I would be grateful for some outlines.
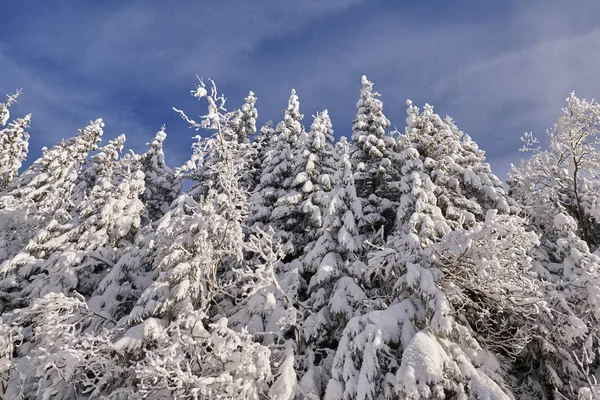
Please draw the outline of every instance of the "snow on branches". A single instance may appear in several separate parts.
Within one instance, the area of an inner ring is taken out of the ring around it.
[[[510,172],[506,185],[494,175],[482,149],[448,117],[441,117],[426,103],[420,110],[409,99],[404,133],[388,132],[391,125],[371,81],[363,76],[350,140],[335,136],[329,112],[317,112],[308,131],[303,125],[298,94],[292,90],[280,123],[258,126],[257,97],[250,91],[239,108],[225,109],[226,100],[214,82],[200,79],[191,93],[205,108],[197,121],[174,109],[198,133],[188,162],[173,170],[165,163],[165,127],[149,139],[145,154],[124,153],[124,134],[100,145],[104,124],[101,118],[49,149],[20,173],[28,148],[30,115],[10,121],[9,111],[20,91],[0,105],[0,318],[0,397],[20,399],[158,399],[162,398],[274,400],[509,399],[592,399],[598,396],[600,309],[599,165],[600,105],[571,95],[560,119],[549,131],[547,147],[529,133],[523,137],[524,148],[533,154]]]

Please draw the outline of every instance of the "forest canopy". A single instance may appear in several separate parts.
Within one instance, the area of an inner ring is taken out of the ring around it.
[[[125,150],[126,135],[103,141],[104,122],[100,118],[48,149],[25,169],[31,114],[15,119],[10,112],[20,90],[0,105],[0,399],[241,399],[308,400],[459,399],[599,399],[600,257],[600,104],[570,95],[542,144],[531,132],[523,136],[525,159],[502,180],[493,173],[483,151],[450,117],[437,115],[429,103],[419,107],[408,100],[404,131],[393,130],[372,82],[363,75],[351,132],[336,134],[327,110],[305,119],[294,89],[280,121],[257,127],[257,97],[251,91],[238,108],[225,109],[225,99],[212,81],[200,80],[192,92],[202,105],[198,121],[174,109],[198,133],[190,160],[175,169],[165,163],[163,146],[168,134],[163,126],[140,154]]]

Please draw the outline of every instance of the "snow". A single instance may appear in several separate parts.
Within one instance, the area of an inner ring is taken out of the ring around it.
[[[166,322],[155,318],[147,318],[144,322],[129,328],[122,338],[115,342],[114,347],[117,351],[122,352],[135,350],[140,348],[143,342],[152,340],[161,336],[166,326]]]
[[[294,371],[294,354],[293,349],[287,349],[285,353],[285,358],[281,366],[280,366],[278,375],[275,381],[269,390],[268,395],[271,400],[293,400],[296,393],[296,389],[297,383],[296,374]]]
[[[440,117],[428,103],[420,109],[408,99],[405,132],[392,131],[372,82],[363,75],[350,139],[336,138],[328,111],[317,112],[307,128],[296,91],[292,90],[279,122],[257,129],[257,99],[251,91],[240,106],[228,112],[215,84],[201,81],[191,94],[201,101],[205,113],[197,123],[178,111],[194,130],[209,130],[195,137],[192,156],[182,168],[170,169],[164,159],[165,127],[156,132],[144,154],[126,153],[124,134],[100,145],[104,123],[98,118],[73,137],[45,150],[25,171],[19,171],[28,151],[29,115],[9,122],[9,102],[0,105],[0,347],[0,375],[10,368],[10,392],[23,387],[23,398],[179,398],[309,400],[455,399],[468,400],[540,399],[550,392],[565,398],[592,398],[599,390],[595,383],[600,313],[599,205],[600,191],[599,135],[600,105],[571,95],[559,123],[550,129],[548,149],[533,149],[537,140],[529,133],[523,142],[535,153],[512,171],[505,185],[492,171],[481,148],[448,117]],[[191,187],[182,192],[183,179],[191,181]]]
[[[421,331],[416,333],[408,346],[404,351],[402,357],[402,362],[397,374],[400,383],[399,388],[407,397],[407,399],[417,399],[433,397],[431,387],[441,382],[445,377],[446,371],[450,362],[450,358],[444,349],[430,332],[426,331]],[[433,395],[438,397],[440,393],[434,392]]]

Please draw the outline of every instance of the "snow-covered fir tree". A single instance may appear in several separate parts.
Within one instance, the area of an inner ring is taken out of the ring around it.
[[[29,134],[25,131],[29,126],[32,115],[28,115],[23,118],[19,118],[10,123],[6,128],[0,130],[0,190],[8,186],[16,177],[20,168],[28,153],[28,144]]]
[[[232,119],[234,134],[238,143],[249,143],[251,139],[253,139],[257,131],[256,122],[258,117],[258,113],[255,106],[257,99],[251,90],[245,99],[245,103],[237,112],[235,118]]]
[[[406,135],[402,136],[399,141],[400,147],[414,149],[418,151],[426,172],[435,186],[436,203],[452,228],[471,225],[484,219],[487,209],[495,209],[507,213],[511,211],[503,183],[492,173],[489,165],[485,161],[485,156],[468,135],[458,129],[450,118],[443,119],[433,112],[433,107],[427,104],[423,108],[422,112],[408,100]]]
[[[182,186],[182,179],[183,175],[177,171],[174,171],[166,164],[163,149],[163,144],[167,136],[164,125],[157,133],[152,141],[146,144],[150,148],[141,157],[141,169],[144,174],[145,180],[145,191],[143,196],[143,200],[146,208],[146,217],[151,221],[158,221],[169,209],[172,202],[180,193]]]
[[[194,185],[191,189],[173,202],[171,209],[159,222],[157,230],[160,234],[158,240],[163,242],[156,259],[156,281],[142,296],[138,305],[133,311],[132,321],[149,316],[162,316],[171,312],[180,302],[189,303],[198,309],[205,309],[212,301],[217,281],[216,270],[227,257],[241,257],[243,235],[241,226],[244,215],[246,195],[238,184],[246,162],[235,138],[229,130],[227,122],[233,113],[224,114],[224,98],[217,93],[214,83],[210,94],[206,93],[202,80],[195,96],[208,100],[209,112],[200,124],[188,119],[196,128],[207,128],[217,130],[216,135],[207,140],[198,139],[208,143],[202,148],[208,148],[211,152],[205,160],[213,160],[211,179],[215,180],[209,187],[201,187],[202,194],[197,196],[198,185]],[[165,284],[178,286],[183,294],[174,296],[168,294],[163,288]]]
[[[248,184],[247,186],[249,193],[253,193],[259,185],[264,165],[269,162],[273,154],[273,150],[272,146],[274,139],[276,136],[276,132],[271,120],[261,127],[259,133],[254,138],[254,140],[251,145],[254,153],[256,155],[248,175]]]
[[[10,114],[9,107],[13,105],[13,104],[17,102],[17,98],[22,94],[22,90],[18,90],[12,95],[7,95],[7,101],[4,103],[0,103],[0,126],[5,126],[8,122],[10,118]]]
[[[6,307],[13,309],[26,305],[35,299],[51,292],[70,294],[74,291],[89,297],[123,250],[132,243],[139,227],[143,206],[140,197],[144,189],[143,173],[139,169],[139,161],[136,157],[128,156],[116,161],[125,139],[122,135],[111,142],[92,157],[90,164],[83,173],[93,185],[81,202],[74,207],[65,206],[56,211],[47,226],[39,230],[23,250],[0,266],[2,270],[2,289],[9,293],[10,302]]]
[[[232,275],[231,267],[242,259],[244,247],[242,227],[246,197],[239,184],[247,161],[228,123],[233,114],[224,112],[224,98],[218,95],[214,84],[209,95],[201,82],[196,96],[207,99],[210,112],[200,124],[188,119],[194,126],[214,129],[218,131],[203,148],[211,149],[210,159],[217,160],[211,165],[213,182],[204,195],[196,196],[194,187],[174,201],[169,212],[159,221],[156,229],[157,251],[154,259],[155,269],[154,280],[139,297],[126,322],[127,331],[116,342],[115,349],[135,361],[135,374],[132,378],[132,390],[151,396],[165,395],[183,398],[209,397],[219,399],[254,399],[267,392],[271,376],[270,349],[252,341],[248,334],[229,329],[226,316],[215,315],[210,310],[224,293],[227,281]],[[191,355],[202,362],[190,367],[188,363]],[[169,376],[162,374],[161,370],[177,371]]]
[[[302,259],[302,274],[308,282],[305,296],[308,313],[302,325],[302,339],[308,364],[299,385],[299,394],[307,398],[321,398],[327,383],[331,366],[341,333],[349,320],[363,311],[366,295],[356,281],[357,272],[363,268],[360,258],[363,253],[362,240],[358,230],[359,222],[362,217],[362,205],[356,194],[352,166],[349,159],[349,144],[344,136],[336,145],[336,170],[331,177],[331,191],[322,194],[326,201],[322,208],[323,224],[317,231],[317,239],[309,244]]]
[[[277,202],[288,193],[295,178],[293,174],[296,164],[295,156],[297,151],[299,138],[304,129],[300,122],[303,118],[303,114],[300,114],[298,97],[294,89],[292,90],[284,116],[284,120],[279,123],[276,128],[276,135],[271,142],[271,149],[267,150],[268,156],[260,177],[260,181],[251,200],[251,213],[249,219],[249,224],[265,229],[270,226],[274,229],[277,236],[284,244],[284,251],[294,255],[298,250],[291,239],[290,231],[295,227],[298,222],[292,215],[287,215],[292,209],[281,209],[274,216],[274,210],[277,206]]]
[[[207,141],[199,140],[195,145],[195,154],[192,161],[199,165],[190,174],[189,178],[196,182],[192,190],[196,199],[202,196],[206,196],[212,188],[218,190],[219,182],[218,165],[223,162],[222,157],[224,153],[216,148],[226,143],[235,152],[250,158],[255,157],[255,148],[250,145],[249,136],[256,130],[255,121],[256,112],[254,105],[256,99],[251,92],[241,110],[232,111],[223,116],[224,121],[218,123],[223,124],[219,131],[220,137],[219,141]],[[218,128],[213,124],[217,123],[213,112],[203,123],[199,124],[182,114],[182,117],[198,129],[205,128]],[[242,185],[245,191],[251,185],[252,175],[248,172],[249,168],[244,168],[241,174]]]
[[[82,167],[89,153],[97,149],[97,145],[103,132],[104,123],[98,119],[85,128],[80,130],[77,136],[64,140],[50,149],[42,148],[42,156],[13,181],[0,195],[0,217],[2,221],[3,228],[0,234],[0,262],[12,257],[22,250],[27,243],[36,233],[37,228],[44,225],[52,217],[53,213],[63,207],[69,207],[74,189]]]
[[[380,300],[373,307],[386,309],[367,313],[349,320],[336,353],[326,399],[375,397],[380,394],[390,397],[417,399],[444,398],[449,395],[471,397],[493,394],[492,398],[509,398],[511,392],[492,348],[477,340],[478,330],[469,325],[462,315],[453,313],[453,298],[449,290],[461,290],[454,281],[446,288],[444,270],[437,266],[432,249],[454,229],[472,226],[481,216],[483,206],[471,198],[470,187],[490,197],[505,212],[510,211],[499,181],[494,175],[483,182],[497,190],[485,192],[480,180],[490,174],[481,157],[465,157],[466,151],[460,145],[460,135],[427,107],[422,115],[409,103],[406,135],[400,145],[402,152],[396,156],[399,166],[399,204],[394,232],[389,236],[385,247],[371,251],[363,279],[370,295]],[[452,205],[471,213],[457,216],[447,210]],[[527,265],[516,268],[514,279],[518,281],[527,270]],[[489,337],[497,332],[482,332],[484,339],[494,340]],[[454,175],[452,182],[445,173]],[[512,259],[502,261],[510,265]],[[493,207],[488,213],[498,212]],[[505,255],[494,254],[498,259]],[[489,302],[497,300],[493,295]],[[384,330],[378,324],[385,324]]]
[[[331,121],[326,110],[316,116],[310,130],[302,134],[294,154],[295,167],[292,173],[293,180],[287,193],[281,196],[277,201],[271,215],[271,221],[278,226],[283,227],[289,235],[288,240],[296,255],[311,241],[316,239],[316,231],[322,224],[323,219],[321,210],[325,207],[327,201],[325,195],[331,188],[331,177],[335,169],[333,155],[333,133]]]
[[[356,174],[355,180],[358,196],[363,200],[364,218],[361,224],[361,233],[375,234],[383,227],[385,237],[391,232],[394,212],[394,205],[390,200],[394,195],[391,183],[395,178],[392,163],[395,141],[386,131],[390,127],[390,122],[383,113],[383,103],[378,99],[379,93],[373,91],[373,83],[368,80],[365,75],[361,79],[362,86],[359,99],[357,103],[357,113],[352,126],[352,138],[351,158]]]

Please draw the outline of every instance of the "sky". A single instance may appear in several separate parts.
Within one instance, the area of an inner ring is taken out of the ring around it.
[[[0,93],[12,93],[19,87],[25,92],[11,111],[13,118],[32,112],[29,164],[39,156],[42,146],[51,146],[101,116],[105,122],[105,141],[125,132],[128,147],[140,153],[164,123],[167,127],[166,158],[171,167],[181,165],[189,158],[195,133],[173,112],[172,107],[182,108],[192,118],[205,112],[205,106],[189,95],[198,76],[214,79],[232,107],[240,106],[250,89],[256,93],[260,124],[280,121],[292,88],[297,90],[306,128],[319,110],[328,109],[337,136],[350,136],[363,74],[373,81],[384,104],[384,112],[398,130],[404,131],[408,97],[417,105],[432,104],[438,113],[453,117],[460,129],[470,134],[485,152],[494,172],[503,179],[510,165],[525,156],[519,152],[521,135],[528,130],[543,138],[546,130],[556,121],[570,91],[589,99],[600,96],[600,2],[596,0],[399,1],[395,0],[228,0],[214,1],[114,0],[92,1],[70,0],[3,0],[0,9]]]

